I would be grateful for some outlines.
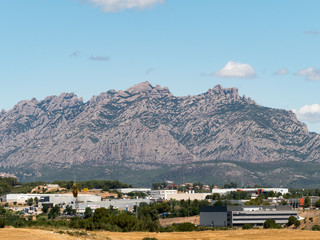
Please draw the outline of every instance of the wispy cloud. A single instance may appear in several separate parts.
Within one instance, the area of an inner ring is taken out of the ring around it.
[[[295,74],[295,75],[300,76],[304,76],[306,79],[307,80],[320,81],[320,69],[316,69],[313,67],[309,67],[311,68],[307,68],[300,71]]]
[[[296,114],[298,119],[302,121],[311,122],[320,122],[320,105],[318,104],[314,104],[312,105],[306,105],[299,109],[298,110],[294,109],[292,111]]]
[[[289,74],[288,73],[288,69],[286,68],[282,68],[280,69],[273,74],[276,75],[281,75],[281,76]]]
[[[305,34],[310,35],[316,36],[320,35],[320,31],[313,30],[312,30],[305,31]]]
[[[111,58],[107,56],[91,56],[89,59],[92,61],[109,61]]]
[[[248,64],[241,63],[230,61],[224,66],[224,67],[215,73],[214,72],[213,76],[227,78],[252,78],[256,76],[255,72],[252,66]]]
[[[101,8],[105,12],[115,12],[120,11],[126,9],[139,9],[150,8],[157,4],[163,3],[166,1],[164,0],[85,0],[92,3],[96,6]]]
[[[70,57],[78,57],[80,53],[80,51],[76,50],[78,51],[74,51],[74,52],[70,54]]]
[[[145,75],[147,75],[151,73],[151,72],[155,70],[154,68],[148,68],[145,73]]]

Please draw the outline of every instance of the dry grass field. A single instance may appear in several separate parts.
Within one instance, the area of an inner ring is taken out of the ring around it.
[[[7,228],[3,229],[0,229],[0,239],[3,240],[55,240],[91,239],[102,240],[141,240],[146,237],[154,237],[160,240],[228,240],[233,239],[237,240],[242,239],[251,239],[268,240],[272,239],[283,240],[293,240],[320,239],[320,232],[284,229],[280,230],[265,230],[261,229],[251,230],[239,230],[217,231],[192,232],[160,233],[151,233],[139,232],[123,233],[99,231],[92,232],[88,232],[88,236],[76,237],[65,234],[61,234],[50,231],[35,229],[24,229]]]

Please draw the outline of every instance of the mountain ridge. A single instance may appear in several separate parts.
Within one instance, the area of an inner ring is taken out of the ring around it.
[[[167,166],[194,164],[204,161],[230,161],[254,163],[262,163],[282,161],[319,162],[320,158],[319,134],[309,133],[305,124],[298,121],[295,114],[291,111],[263,107],[245,96],[240,96],[237,88],[224,88],[218,85],[204,93],[192,96],[175,97],[167,87],[153,86],[147,81],[130,87],[124,91],[109,90],[98,95],[85,102],[73,93],[62,93],[58,96],[49,96],[42,100],[33,99],[21,101],[8,111],[0,113],[0,167],[6,169],[23,167],[36,170],[46,166],[59,169],[72,167],[74,165],[97,166],[122,166],[131,169],[151,170]]]

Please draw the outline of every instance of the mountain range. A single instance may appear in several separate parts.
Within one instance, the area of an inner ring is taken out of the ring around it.
[[[38,180],[79,179],[84,180],[98,178],[123,180],[146,186],[154,181],[173,180],[178,182],[187,181],[201,181],[209,183],[221,183],[231,181],[237,181],[247,185],[258,184],[284,186],[314,186],[320,178],[318,172],[320,165],[320,135],[309,132],[305,124],[297,120],[296,115],[291,111],[261,106],[251,99],[240,95],[237,88],[223,88],[219,85],[199,95],[179,97],[175,96],[166,87],[152,86],[148,81],[133,86],[124,91],[109,90],[91,98],[87,103],[73,93],[63,93],[59,96],[50,96],[40,101],[36,99],[21,101],[10,110],[0,112],[0,171],[16,174],[23,181]]]

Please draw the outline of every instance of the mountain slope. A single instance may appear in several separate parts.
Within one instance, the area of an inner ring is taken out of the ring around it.
[[[21,168],[40,169],[45,166],[54,167],[58,169],[67,168],[77,165],[96,167],[103,166],[122,166],[131,169],[155,169],[167,166],[193,164],[205,161],[228,161],[258,163],[282,161],[320,162],[320,146],[319,135],[308,132],[306,125],[298,121],[293,112],[259,106],[249,98],[239,96],[237,88],[224,89],[219,85],[202,94],[195,96],[179,97],[173,96],[167,88],[155,87],[146,82],[131,87],[125,91],[109,91],[94,97],[89,102],[84,102],[72,93],[48,97],[41,101],[35,99],[20,102],[12,110],[0,113],[0,167],[4,169]]]

